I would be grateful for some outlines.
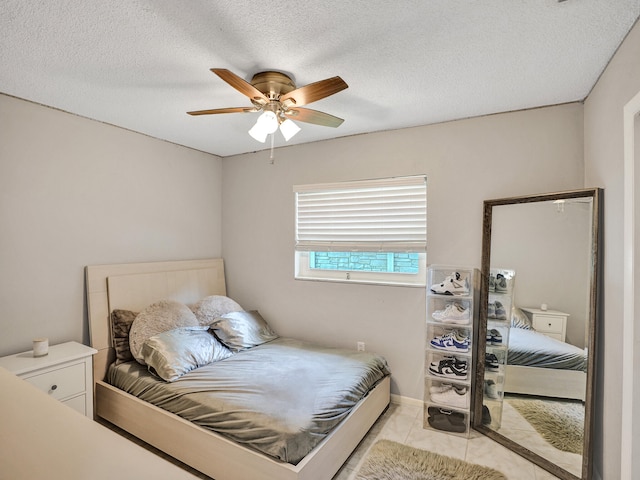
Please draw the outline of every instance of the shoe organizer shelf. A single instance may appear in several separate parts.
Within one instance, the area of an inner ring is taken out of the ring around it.
[[[494,268],[490,270],[488,290],[488,302],[486,340],[486,344],[483,404],[483,423],[494,429],[500,428],[501,424],[508,349],[515,278],[515,270]]]
[[[425,375],[424,411],[424,428],[437,430],[464,436],[470,436],[471,390],[473,382],[472,355],[474,340],[474,326],[477,321],[479,274],[477,269],[465,267],[445,266],[433,266],[428,269],[426,320]]]

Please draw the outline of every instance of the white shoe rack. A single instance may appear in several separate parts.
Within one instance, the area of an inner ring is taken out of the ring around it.
[[[424,428],[466,437],[471,434],[470,423],[473,378],[474,374],[473,366],[474,326],[477,322],[479,285],[479,273],[477,269],[469,267],[438,265],[431,265],[428,270],[426,305],[425,387],[424,394]],[[467,351],[458,350],[448,351],[433,346],[431,341],[454,331],[469,338]],[[448,358],[453,357],[459,362],[466,362],[466,377],[441,377],[429,369],[431,364],[435,367]],[[468,311],[468,321],[464,323],[454,323],[449,319],[440,317],[436,312],[443,312],[453,304],[460,306]],[[439,285],[459,275],[459,280],[452,282],[466,281],[468,288],[467,292],[461,292],[454,288],[454,294],[437,293],[431,289],[440,290]],[[463,397],[454,391],[467,391]],[[446,389],[444,394],[437,393],[438,389]]]
[[[484,378],[483,387],[483,405],[488,408],[491,418],[491,423],[486,425],[495,430],[501,428],[507,358],[515,284],[515,271],[510,269],[492,268],[490,274],[488,293],[488,304],[486,350],[487,355],[494,354],[498,361],[498,369],[490,368],[485,358]],[[500,343],[490,341],[491,329],[499,332],[501,339]],[[493,288],[491,279],[499,279],[501,276],[504,282],[502,287]],[[499,305],[506,315],[500,315],[497,311]],[[493,382],[494,388],[488,387],[487,382]]]

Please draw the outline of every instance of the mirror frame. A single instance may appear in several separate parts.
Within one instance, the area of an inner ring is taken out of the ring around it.
[[[589,297],[588,326],[589,330],[587,346],[589,354],[587,364],[584,435],[584,441],[582,457],[582,479],[590,479],[592,474],[592,459],[596,368],[598,355],[597,348],[598,327],[601,316],[601,281],[603,268],[602,255],[602,238],[603,190],[599,188],[584,189],[535,195],[505,198],[484,201],[481,277],[479,319],[476,331],[474,363],[475,375],[473,389],[473,405],[472,428],[506,447],[544,469],[562,479],[571,480],[580,479],[573,474],[523,446],[482,424],[482,418],[484,367],[484,354],[486,347],[487,315],[488,311],[488,286],[490,269],[492,218],[493,208],[498,206],[589,197],[593,199],[591,241],[591,277]]]

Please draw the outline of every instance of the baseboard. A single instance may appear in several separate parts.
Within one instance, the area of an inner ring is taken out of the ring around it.
[[[406,397],[394,394],[391,394],[391,403],[398,404],[398,405],[415,406],[422,408],[423,404],[422,400],[409,397]]]

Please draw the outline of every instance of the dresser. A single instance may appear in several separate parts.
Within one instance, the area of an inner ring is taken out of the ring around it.
[[[533,308],[522,307],[521,309],[527,316],[530,320],[534,329],[538,332],[561,341],[566,342],[566,335],[567,321],[570,314],[564,312],[553,310],[544,310]]]
[[[0,358],[0,366],[31,384],[48,395],[88,417],[93,419],[93,397],[92,356],[98,351],[76,342],[68,342],[49,347],[48,355],[40,357],[33,357],[33,350]]]

